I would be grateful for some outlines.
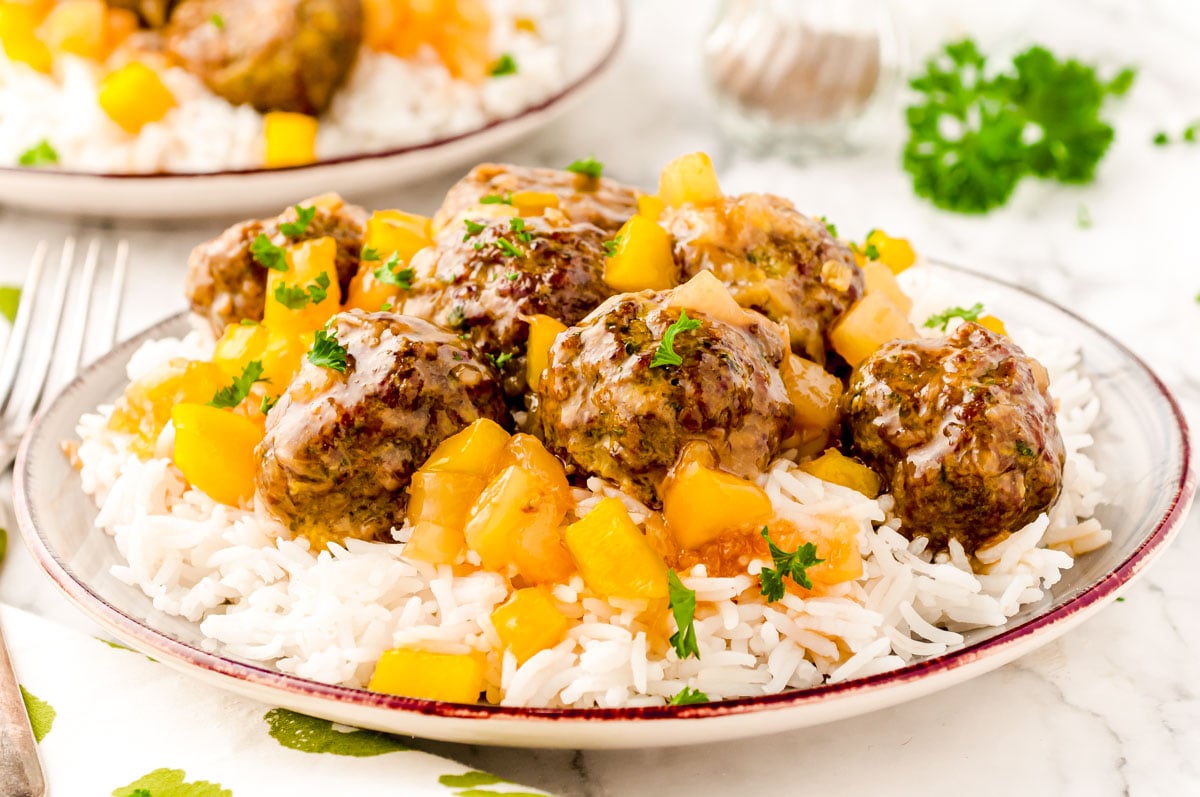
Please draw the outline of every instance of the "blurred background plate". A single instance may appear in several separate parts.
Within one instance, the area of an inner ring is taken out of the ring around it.
[[[251,169],[195,173],[107,174],[8,167],[0,168],[0,204],[60,214],[155,219],[167,219],[260,214],[264,209],[288,206],[299,199],[330,191],[353,194],[393,188],[476,162],[530,135],[577,104],[600,76],[610,70],[624,34],[624,15],[620,0],[591,0],[563,4],[563,31],[559,41],[561,63],[565,73],[562,90],[512,116],[500,119],[468,132],[415,145],[325,160],[302,166],[274,169]]]

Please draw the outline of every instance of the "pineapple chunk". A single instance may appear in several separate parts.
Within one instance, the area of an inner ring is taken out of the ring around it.
[[[666,206],[679,207],[685,204],[704,205],[715,204],[723,197],[711,159],[704,152],[697,152],[676,158],[665,166],[661,172],[658,195]]]
[[[407,648],[397,648],[383,652],[367,687],[372,691],[413,698],[462,703],[476,703],[484,687],[484,662],[481,656],[474,654],[454,654],[436,653]]]
[[[556,528],[566,513],[556,500],[549,500],[539,479],[520,465],[511,465],[502,469],[471,506],[464,531],[467,546],[478,554],[485,569],[502,572],[514,563],[513,541],[522,530],[528,527]]]
[[[664,487],[663,512],[667,524],[679,545],[685,549],[693,549],[713,540],[728,530],[760,525],[771,517],[773,505],[764,490],[752,482],[717,469],[706,446],[688,445]]]
[[[422,470],[470,474],[486,478],[491,474],[509,438],[509,434],[495,422],[489,419],[480,418],[461,431],[443,441],[434,451],[422,466]]]
[[[287,271],[271,270],[268,275],[263,324],[272,332],[289,339],[298,339],[303,333],[311,333],[322,326],[340,309],[341,295],[335,262],[337,251],[336,242],[331,236],[306,241],[287,247]]]
[[[552,317],[538,313],[528,320],[529,329],[526,353],[526,378],[530,389],[536,391],[540,384],[541,376],[549,362],[549,351],[556,337],[568,328]]]
[[[171,416],[172,406],[183,403],[205,403],[211,401],[218,390],[228,384],[229,376],[213,363],[176,359],[168,363],[128,386],[120,399],[116,403],[108,423],[109,428],[135,435],[131,447],[139,456],[147,457],[153,454],[156,441]]]
[[[997,334],[1007,336],[1007,330],[1002,320],[992,315],[984,315],[977,318],[977,323],[987,329]]]
[[[41,26],[42,38],[52,51],[71,54],[96,61],[103,59],[107,53],[107,21],[106,6],[103,0],[66,0],[53,7]]]
[[[566,544],[587,585],[600,594],[613,597],[654,599],[667,597],[667,567],[632,520],[621,502],[614,498],[604,498],[585,517],[568,527],[564,533]]]
[[[135,61],[129,63],[105,77],[99,88],[98,103],[110,118],[128,133],[137,135],[146,124],[161,120],[176,105],[174,96],[154,71],[144,64]]]
[[[726,285],[709,271],[700,271],[687,282],[672,291],[668,301],[668,307],[702,312],[716,319],[735,325],[746,325],[748,320],[747,313],[731,295]]]
[[[409,488],[408,519],[414,526],[412,534],[404,549],[405,556],[438,564],[454,564],[465,546],[464,529],[470,507],[483,491],[487,481],[481,476],[467,474],[421,470],[414,474]]]
[[[562,640],[569,626],[569,619],[559,611],[544,588],[532,587],[517,590],[509,600],[492,612],[491,620],[504,647],[512,651],[519,664],[523,663],[537,652],[552,647]]]
[[[860,578],[863,572],[863,559],[858,545],[859,526],[853,519],[839,516],[817,518],[813,526],[801,530],[789,522],[775,521],[771,528],[772,539],[784,550],[794,550],[807,542],[816,546],[816,555],[822,562],[807,569],[807,574],[814,584],[832,585]]]
[[[913,302],[904,292],[896,279],[895,273],[885,264],[880,261],[868,261],[862,267],[864,278],[866,294],[878,293],[886,296],[906,318],[912,310]]]
[[[654,290],[666,290],[677,283],[678,269],[674,259],[670,236],[660,225],[640,215],[634,215],[624,224],[617,235],[615,253],[606,258],[604,278],[608,285],[619,292],[632,292],[649,289]]]
[[[879,229],[871,231],[865,242],[869,245],[873,244],[879,253],[879,261],[883,263],[895,274],[899,274],[914,264],[916,260],[916,255],[909,241],[903,238],[892,238]]]
[[[843,390],[841,381],[818,364],[792,354],[785,359],[781,371],[781,377],[794,408],[793,425],[795,440],[789,440],[788,445],[797,447],[802,455],[813,455],[824,449],[832,435],[835,434],[840,420],[839,403]]]
[[[559,196],[552,192],[526,191],[518,191],[511,195],[512,204],[520,216],[525,217],[542,216],[547,208],[558,208],[560,204]]]
[[[833,348],[852,366],[856,366],[886,343],[899,339],[915,339],[918,333],[901,310],[886,296],[880,293],[866,295],[843,314],[830,332],[830,338]]]
[[[825,451],[819,458],[798,465],[801,470],[823,480],[855,490],[872,499],[879,495],[881,484],[880,478],[873,470],[854,459],[846,456],[832,448]]]
[[[364,238],[364,247],[374,248],[385,259],[393,253],[397,254],[402,263],[407,263],[416,252],[432,244],[432,223],[431,218],[392,209],[375,211],[367,222]]]
[[[657,222],[665,208],[665,204],[662,199],[655,195],[639,193],[637,199],[638,216],[639,215],[651,221]]]
[[[319,124],[316,118],[300,113],[280,111],[270,111],[263,116],[264,165],[268,168],[282,168],[309,164],[316,161],[316,141]]]
[[[200,404],[182,403],[172,407],[171,416],[175,429],[174,462],[190,483],[220,503],[235,506],[245,505],[253,495],[258,460],[254,451],[265,434],[261,422],[218,408]]]

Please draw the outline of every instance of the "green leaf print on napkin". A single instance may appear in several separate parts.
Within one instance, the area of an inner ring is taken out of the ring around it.
[[[345,756],[367,757],[411,749],[395,737],[374,731],[362,730],[340,731],[334,728],[332,722],[280,708],[269,710],[264,717],[269,726],[269,735],[285,747],[309,753],[326,753]]]
[[[179,797],[233,797],[233,792],[219,785],[205,781],[185,782],[185,771],[162,768],[152,772],[125,786],[116,788],[112,792],[113,797]]]
[[[38,698],[26,690],[23,686],[19,687],[36,741],[40,743],[50,731],[57,715],[56,710],[47,702]]]
[[[454,793],[456,797],[544,797],[543,793],[536,793],[521,791],[505,791],[477,788],[475,787],[502,784],[511,784],[512,782],[486,772],[474,770],[459,774],[451,774],[440,776],[438,780],[441,785],[453,789],[464,789]]]

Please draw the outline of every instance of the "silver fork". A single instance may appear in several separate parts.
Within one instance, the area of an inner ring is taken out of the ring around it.
[[[92,239],[76,275],[76,240],[69,237],[64,244],[50,295],[42,297],[48,246],[43,242],[37,246],[21,294],[18,310],[0,364],[0,474],[6,473],[14,461],[17,444],[33,416],[81,366],[94,308],[100,305],[108,305],[97,334],[89,338],[107,350],[115,343],[128,257],[128,244],[122,240],[117,244],[112,263],[110,285],[103,297],[96,295],[95,287],[101,252],[100,240]],[[0,629],[0,794],[16,797],[40,797],[45,794],[45,784],[32,731],[4,640]]]

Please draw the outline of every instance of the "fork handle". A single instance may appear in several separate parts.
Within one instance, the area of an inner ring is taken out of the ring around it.
[[[38,755],[37,746],[3,635],[0,628],[0,793],[6,797],[43,797],[47,791]]]

